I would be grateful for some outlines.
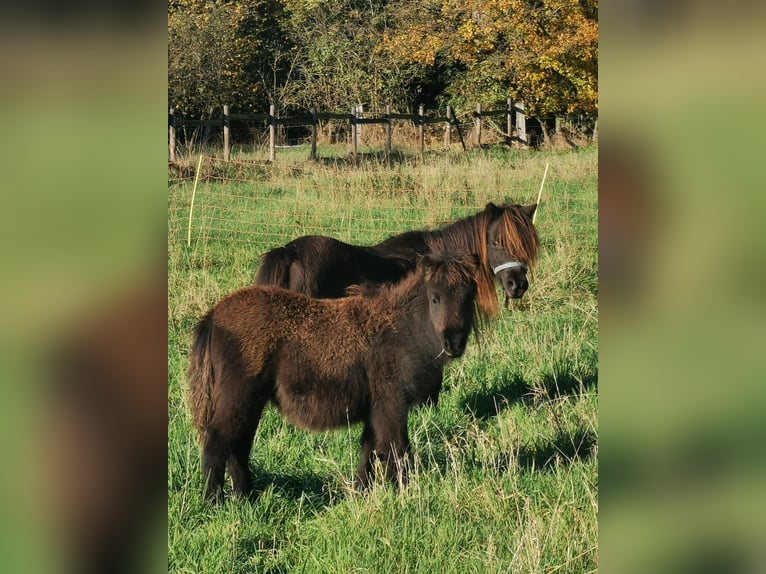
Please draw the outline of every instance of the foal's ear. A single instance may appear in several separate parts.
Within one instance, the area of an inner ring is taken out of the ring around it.
[[[434,255],[432,252],[421,256],[419,260],[419,266],[422,271],[423,276],[429,281],[433,279],[435,275],[444,271],[446,263],[447,265],[450,258],[439,255]]]
[[[438,264],[440,260],[436,259],[430,254],[425,254],[418,257],[418,266],[422,268],[426,272],[434,269]]]
[[[525,205],[520,207],[521,211],[525,214],[531,219],[533,216],[536,210],[537,206],[537,204],[528,204],[530,205]]]

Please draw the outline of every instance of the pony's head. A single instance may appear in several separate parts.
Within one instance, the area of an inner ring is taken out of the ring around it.
[[[442,345],[442,353],[451,358],[459,357],[464,353],[470,332],[475,326],[475,306],[477,291],[476,275],[479,263],[476,257],[453,258],[428,255],[421,258],[418,264],[423,271],[425,293],[427,300],[429,318],[435,333],[438,343]]]
[[[509,204],[498,206],[490,202],[484,210],[490,220],[487,226],[487,261],[509,299],[521,299],[529,286],[527,274],[535,265],[538,255],[539,240],[532,222],[532,218],[537,206],[536,204],[522,206]]]

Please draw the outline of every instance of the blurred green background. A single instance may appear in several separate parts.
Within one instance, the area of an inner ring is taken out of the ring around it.
[[[766,475],[763,414],[766,409],[766,306],[763,295],[765,237],[763,222],[765,192],[762,102],[766,101],[762,58],[766,51],[764,6],[746,3],[622,3],[605,6],[600,18],[600,360],[600,567],[607,572],[757,572],[766,570],[764,487]],[[46,368],[49,352],[68,341],[68,331],[99,316],[99,305],[150,282],[164,283],[166,184],[166,15],[162,5],[123,17],[121,11],[80,18],[77,5],[62,4],[55,15],[28,4],[23,14],[7,16],[0,27],[0,48],[3,186],[0,233],[3,247],[2,328],[4,400],[0,402],[0,434],[6,463],[0,485],[0,563],[5,571],[60,571],[61,563],[52,550],[57,540],[45,494],[58,475],[48,461],[61,442],[56,433],[39,431],[57,373]],[[158,503],[153,523],[147,525],[149,569],[164,570],[164,509]],[[165,467],[155,468],[163,485]],[[58,17],[71,8],[73,17]]]
[[[2,251],[0,369],[3,399],[0,403],[0,440],[4,461],[0,481],[0,568],[5,572],[71,572],[96,571],[82,560],[69,559],[75,544],[94,557],[106,545],[98,532],[115,532],[125,525],[114,502],[102,497],[107,485],[142,457],[140,448],[130,453],[130,428],[143,426],[157,411],[135,409],[132,424],[115,415],[128,402],[105,384],[101,395],[91,392],[112,375],[98,373],[98,362],[111,352],[127,351],[147,333],[127,334],[116,318],[127,310],[125,303],[152,289],[164,299],[166,244],[166,57],[165,6],[60,3],[43,5],[32,3],[6,9],[0,27],[0,101],[2,188],[0,240]],[[150,571],[165,570],[164,464],[155,465],[160,489],[145,485],[125,498],[152,500],[151,508],[142,508],[142,541],[124,540],[137,562]],[[139,354],[122,364],[153,369],[151,380],[161,392],[154,395],[164,403],[166,380],[162,339],[151,357]],[[162,306],[158,316],[161,339],[165,322]],[[123,451],[111,470],[108,456]],[[155,443],[164,449],[165,435],[156,433]],[[92,364],[74,364],[77,352]],[[112,342],[97,350],[99,337]],[[100,335],[84,335],[96,325]],[[116,553],[99,563],[119,560]]]
[[[765,235],[762,220],[766,205],[762,105],[766,95],[766,78],[757,71],[766,47],[764,9],[747,3],[669,3],[606,5],[600,15],[600,342],[600,566],[607,572],[757,572],[766,570],[764,489],[766,468],[763,445],[766,398],[766,303],[763,297]],[[622,237],[625,226],[635,233],[631,238]]]

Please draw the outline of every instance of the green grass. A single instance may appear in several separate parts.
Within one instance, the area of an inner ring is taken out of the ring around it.
[[[193,181],[169,182],[169,349],[168,570],[172,572],[589,572],[597,569],[597,381],[598,377],[597,232],[597,148],[562,153],[496,149],[427,157],[420,163],[401,158],[391,165],[376,157],[349,166],[345,161],[311,164],[296,155],[273,167],[253,163],[209,164],[196,192],[190,248],[185,241]],[[547,161],[551,165],[536,223],[544,247],[524,303],[501,313],[478,341],[472,341],[464,358],[449,364],[438,408],[422,407],[411,411],[409,426],[414,468],[409,486],[400,493],[382,483],[361,494],[349,488],[358,458],[359,426],[320,433],[301,431],[284,422],[272,406],[264,412],[250,460],[260,495],[252,502],[229,498],[219,505],[205,503],[197,442],[184,403],[186,355],[193,323],[221,296],[252,281],[261,252],[303,233],[321,233],[357,243],[376,242],[400,230],[435,226],[481,209],[488,200],[534,202]]]

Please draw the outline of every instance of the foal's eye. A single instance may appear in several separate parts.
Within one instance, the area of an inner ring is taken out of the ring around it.
[[[493,247],[498,245],[498,241],[499,240],[495,239],[492,242]]]
[[[440,301],[439,297],[435,295],[431,297],[431,303],[435,305],[439,303]]]

